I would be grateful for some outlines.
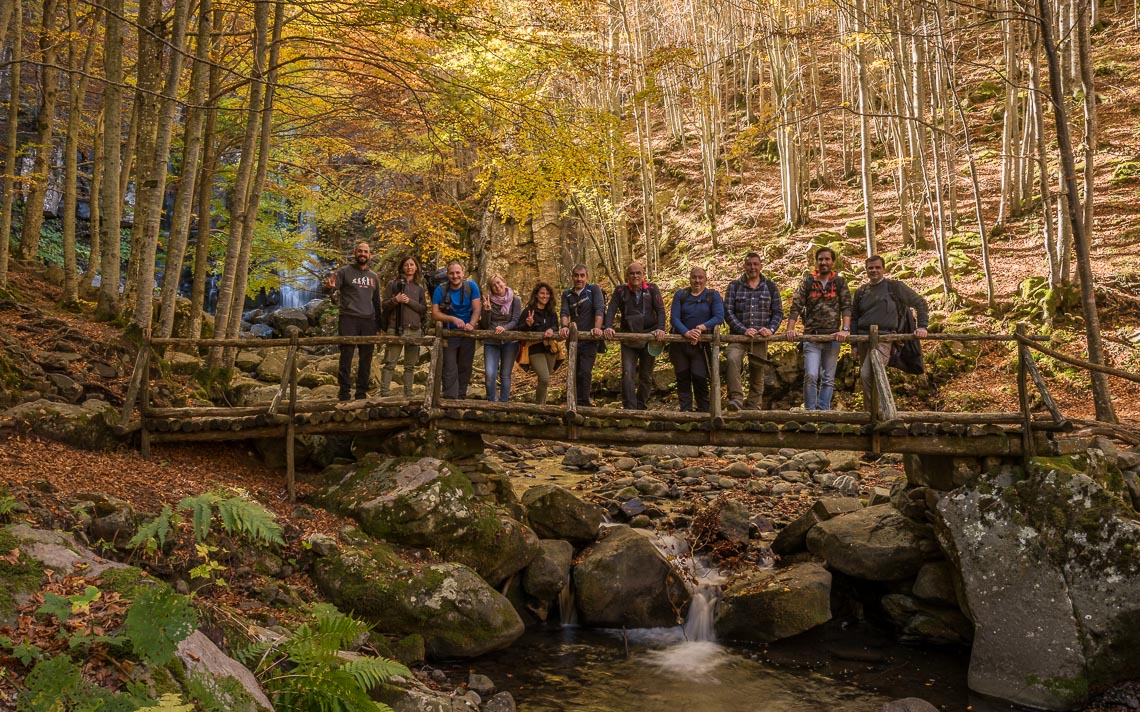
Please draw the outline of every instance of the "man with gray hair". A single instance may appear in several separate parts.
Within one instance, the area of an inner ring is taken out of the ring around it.
[[[560,315],[560,338],[568,338],[570,323],[576,324],[579,333],[601,336],[606,307],[605,294],[599,285],[589,283],[586,264],[576,264],[571,271],[573,286],[562,293]],[[575,366],[575,392],[577,406],[591,406],[592,370],[602,342],[590,340],[578,342]]]

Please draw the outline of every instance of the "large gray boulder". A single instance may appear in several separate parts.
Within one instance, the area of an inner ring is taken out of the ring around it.
[[[726,589],[718,609],[715,626],[718,638],[735,641],[766,643],[794,636],[831,620],[830,595],[832,576],[823,566],[815,563],[801,563],[777,570],[763,570],[753,571],[734,581]]]
[[[1089,696],[1119,681],[1140,678],[1140,542],[1140,524],[1111,487],[1119,486],[1098,450],[1086,457],[1034,458],[1023,474],[1020,470],[982,476],[975,488],[962,488],[943,497],[936,508],[938,538],[955,567],[966,612],[976,629],[968,680],[971,690],[1039,709],[1066,710],[1083,706]]]
[[[77,406],[41,399],[14,406],[0,413],[0,421],[8,421],[18,429],[32,432],[43,438],[62,442],[81,449],[96,451],[115,449],[121,443],[112,426],[118,415],[115,408],[105,401],[90,399]]]
[[[523,493],[522,502],[527,509],[527,518],[530,525],[540,537],[551,539],[563,539],[579,545],[593,541],[604,518],[604,510],[597,505],[583,501],[564,488],[554,485],[537,485]]]
[[[931,558],[937,551],[937,544],[925,534],[920,526],[903,516],[888,503],[849,513],[817,524],[807,533],[807,548],[814,554],[823,558],[830,568],[856,578],[875,581],[893,581],[915,576],[926,559]]]
[[[435,658],[473,657],[508,646],[524,632],[523,622],[509,602],[468,567],[453,563],[414,567],[403,562],[385,546],[377,544],[363,549],[343,547],[313,562],[313,577],[321,591],[336,605],[374,623],[381,633],[405,635],[416,633],[424,637],[426,653]]]
[[[362,460],[337,483],[318,494],[317,499],[326,506],[356,519],[364,531],[377,538],[407,546],[434,549],[445,558],[468,565],[494,586],[526,567],[541,551],[539,539],[530,528],[506,515],[500,509],[476,498],[470,480],[443,462],[433,458],[407,459],[370,455]]]
[[[547,539],[541,542],[542,551],[523,572],[523,587],[527,594],[541,601],[549,601],[558,596],[568,583],[573,554],[573,547],[568,541]]]
[[[305,310],[297,308],[283,308],[272,312],[268,317],[268,322],[280,336],[289,336],[288,328],[293,327],[303,334],[309,329],[310,322]]]
[[[683,619],[690,595],[680,575],[643,532],[624,526],[609,528],[601,541],[586,550],[583,560],[572,571],[578,609],[582,624],[603,627],[660,627],[677,625]]]

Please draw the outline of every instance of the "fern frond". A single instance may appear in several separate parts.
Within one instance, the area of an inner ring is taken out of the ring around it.
[[[217,501],[218,508],[222,523],[227,532],[241,534],[253,540],[269,544],[283,545],[282,529],[275,521],[274,515],[258,503],[238,495]]]
[[[403,665],[395,661],[379,657],[370,657],[351,661],[344,664],[341,669],[353,677],[362,688],[369,690],[387,682],[396,676],[411,676],[411,672]]]
[[[208,535],[211,523],[213,506],[220,499],[218,495],[212,492],[208,492],[198,495],[184,498],[178,505],[179,510],[191,510],[191,517],[196,541],[203,542]]]
[[[197,613],[188,599],[175,593],[166,586],[155,586],[143,590],[131,606],[125,619],[125,633],[131,642],[133,651],[143,661],[152,665],[164,665],[172,659],[178,644],[193,633],[198,624]]]
[[[160,514],[152,520],[140,526],[136,534],[127,544],[132,548],[137,548],[143,544],[148,554],[162,548],[167,544],[169,536],[175,517],[169,505],[164,506]]]

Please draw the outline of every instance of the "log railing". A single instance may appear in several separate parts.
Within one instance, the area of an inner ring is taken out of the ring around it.
[[[428,424],[447,419],[456,409],[558,417],[573,440],[586,420],[677,423],[695,423],[716,431],[731,423],[750,422],[817,424],[844,424],[869,428],[871,451],[880,452],[881,434],[906,424],[935,423],[962,425],[1021,425],[1022,453],[1032,454],[1034,446],[1033,432],[1066,430],[1071,427],[1049,394],[1029,350],[1034,349],[1065,362],[1140,381],[1137,375],[1078,361],[1040,345],[1049,337],[1028,335],[1022,324],[1014,334],[929,334],[926,341],[1016,342],[1018,350],[1019,412],[959,413],[896,410],[885,362],[875,346],[916,338],[910,334],[880,334],[874,327],[869,335],[852,335],[846,339],[851,344],[867,344],[873,378],[867,412],[746,411],[722,413],[721,347],[726,343],[788,342],[783,334],[754,338],[717,332],[703,335],[699,340],[710,345],[710,413],[688,413],[657,411],[629,411],[578,405],[574,388],[577,350],[580,342],[603,340],[622,344],[677,343],[688,341],[683,335],[617,334],[607,339],[571,327],[567,340],[567,383],[565,404],[492,403],[481,400],[444,400],[441,393],[443,344],[446,338],[507,341],[534,341],[542,337],[534,332],[510,332],[442,330],[420,337],[381,335],[365,337],[320,336],[265,339],[212,339],[152,338],[146,332],[138,355],[120,421],[122,430],[131,430],[137,403],[142,455],[149,456],[152,423],[190,419],[231,419],[231,431],[266,433],[284,430],[289,496],[294,497],[294,443],[298,425],[329,423],[349,424],[375,417],[377,406],[410,408],[416,420]],[[278,391],[267,406],[158,408],[151,406],[150,379],[151,360],[159,349],[214,349],[235,347],[254,348],[287,348]],[[346,344],[419,345],[431,348],[426,392],[421,403],[402,398],[340,403],[330,400],[297,401],[298,355],[303,348]],[[1031,414],[1029,380],[1039,392],[1050,415]],[[790,341],[827,342],[834,338],[828,335],[802,335]],[[197,425],[185,422],[183,432],[192,433]]]

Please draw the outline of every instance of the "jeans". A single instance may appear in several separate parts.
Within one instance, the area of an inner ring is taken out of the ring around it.
[[[705,344],[695,345],[688,343],[670,343],[669,348],[670,359],[674,367],[677,382],[680,410],[684,412],[694,411],[694,399],[697,411],[707,412],[709,408],[708,362],[710,349]]]
[[[767,341],[749,343],[731,343],[726,346],[727,368],[727,381],[729,401],[740,404],[742,400],[744,408],[753,409],[761,409],[765,383],[765,362],[767,355]],[[744,399],[742,370],[747,369],[748,377],[748,398]],[[749,354],[765,360],[749,358]]]
[[[419,360],[420,346],[413,344],[402,345],[398,344],[389,344],[385,350],[381,377],[380,396],[388,397],[391,383],[394,378],[396,366],[402,355],[404,367],[402,383],[405,397],[411,398],[415,372]],[[405,329],[401,335],[408,337],[422,337],[422,329]],[[390,328],[387,333],[391,335],[397,335],[395,328]]]
[[[471,376],[476,345],[474,338],[453,337],[446,339],[443,351],[442,397],[448,399],[466,399],[467,391]]]
[[[354,351],[359,348],[359,363],[357,374],[355,396],[365,399],[370,381],[374,344],[341,344],[338,374],[339,398],[347,401],[351,390],[351,368]],[[371,318],[363,318],[341,315],[338,324],[338,334],[342,336],[376,336],[376,321]]]
[[[635,347],[621,344],[622,388],[623,409],[640,410],[646,410],[652,381],[655,356],[651,354],[646,346]]]
[[[807,411],[818,410],[830,410],[834,390],[835,376],[841,343],[837,341],[830,341],[825,343],[807,342],[803,343],[803,352],[805,376],[804,383],[804,406]]]
[[[512,372],[520,342],[514,341],[507,342],[487,340],[483,342],[487,400],[493,402],[505,402],[509,401],[512,379]]]

